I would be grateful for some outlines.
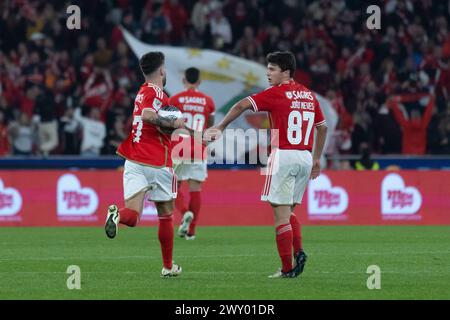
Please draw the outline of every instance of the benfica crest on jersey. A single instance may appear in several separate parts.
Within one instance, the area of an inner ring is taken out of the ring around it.
[[[288,99],[292,99],[293,97],[292,93],[293,92],[289,91],[284,92],[286,93],[286,96]]]
[[[162,104],[163,103],[159,100],[155,98],[153,102],[153,106],[156,111],[157,111],[161,108]]]

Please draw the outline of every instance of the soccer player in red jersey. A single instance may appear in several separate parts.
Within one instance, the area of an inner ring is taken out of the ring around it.
[[[134,105],[132,130],[127,139],[122,142],[117,151],[119,155],[125,159],[123,179],[125,207],[118,209],[117,205],[110,205],[105,225],[105,232],[109,238],[114,238],[118,231],[119,222],[132,228],[138,224],[142,213],[144,197],[148,191],[150,195],[150,200],[155,202],[159,220],[158,236],[161,248],[163,261],[162,277],[170,277],[179,275],[183,269],[172,261],[174,231],[172,214],[173,210],[173,201],[176,197],[177,189],[176,176],[172,168],[171,151],[171,140],[170,135],[161,133],[158,127],[168,130],[181,128],[185,128],[184,119],[168,120],[159,116],[157,112],[162,107],[168,105],[169,101],[163,90],[166,80],[166,74],[164,62],[164,56],[162,52],[149,52],[141,57],[140,66],[145,78],[145,82],[141,87],[135,99]]]
[[[195,240],[195,233],[201,206],[201,186],[207,177],[207,163],[204,155],[205,148],[200,138],[198,142],[193,136],[178,142],[184,144],[178,155],[175,148],[173,153],[174,169],[178,179],[178,190],[182,181],[187,181],[189,185],[190,198],[188,207],[186,207],[182,193],[179,192],[175,201],[176,208],[183,214],[183,219],[178,231],[179,236],[183,237],[187,240]],[[212,98],[198,90],[201,81],[199,69],[192,67],[185,70],[183,81],[186,90],[183,91],[171,97],[169,101],[171,105],[176,107],[181,111],[186,122],[186,126],[200,133],[214,124],[214,117],[215,107]],[[183,152],[183,150],[190,150],[190,152]]]
[[[223,130],[244,111],[250,109],[256,112],[265,111],[269,113],[271,132],[271,144],[272,150],[267,164],[268,171],[261,199],[270,203],[274,212],[277,248],[282,264],[282,268],[270,277],[277,278],[293,278],[302,273],[307,257],[302,247],[301,236],[301,226],[293,212],[296,204],[300,204],[309,179],[315,179],[320,173],[320,159],[326,136],[327,127],[317,99],[312,91],[293,80],[296,64],[294,55],[290,52],[274,52],[267,55],[267,76],[270,87],[261,92],[245,98],[234,105],[222,121],[218,125],[206,130],[204,140],[214,140],[218,138]],[[312,154],[314,132],[313,127],[317,132],[317,140]],[[294,264],[292,257],[294,252]]]

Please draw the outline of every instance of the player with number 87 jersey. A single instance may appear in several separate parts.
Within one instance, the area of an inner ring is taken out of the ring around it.
[[[267,55],[267,76],[271,87],[261,92],[243,99],[234,105],[220,123],[205,132],[205,139],[215,140],[228,125],[246,110],[265,111],[269,113],[272,151],[268,161],[266,177],[261,199],[270,203],[274,211],[277,248],[283,266],[274,274],[270,276],[273,278],[291,278],[296,277],[302,273],[307,257],[302,248],[300,223],[293,212],[295,205],[301,203],[304,191],[310,178],[315,179],[320,173],[320,159],[326,136],[327,127],[317,99],[312,91],[292,79],[296,69],[295,56],[290,52],[275,52]],[[314,128],[317,132],[317,140],[312,156]],[[292,254],[296,260],[292,263]]]

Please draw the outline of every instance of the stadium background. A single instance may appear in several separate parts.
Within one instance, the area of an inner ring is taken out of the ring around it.
[[[214,1],[210,0],[166,1],[51,1],[7,0],[0,4],[0,226],[59,226],[62,233],[46,228],[2,229],[3,243],[17,240],[17,249],[3,250],[3,273],[15,268],[21,261],[7,262],[32,250],[21,236],[41,246],[59,242],[67,244],[74,229],[62,227],[103,225],[107,204],[122,200],[121,160],[113,154],[130,129],[134,96],[143,80],[135,53],[124,38],[123,29],[145,44],[176,48],[195,58],[199,53],[208,58],[209,49],[239,57],[264,66],[264,55],[275,50],[292,50],[297,58],[296,79],[320,94],[329,108],[332,126],[324,161],[325,169],[319,183],[310,185],[298,212],[306,230],[305,242],[309,238],[312,253],[328,252],[326,267],[341,262],[339,256],[356,247],[339,247],[338,241],[358,243],[362,236],[375,252],[386,254],[428,249],[422,240],[428,238],[440,262],[432,267],[426,264],[426,252],[417,262],[416,273],[428,267],[433,279],[416,278],[418,282],[427,283],[431,291],[411,289],[388,294],[385,298],[449,297],[444,288],[445,245],[448,241],[448,229],[357,229],[313,229],[315,225],[450,225],[450,32],[450,1],[412,0],[370,1],[381,8],[381,30],[369,30],[366,26],[367,2],[354,0]],[[259,173],[260,164],[234,164],[210,165],[209,178],[204,186],[201,226],[269,226],[273,223],[270,207],[258,200],[264,179]],[[228,109],[235,98],[259,90],[261,86],[253,73],[233,80],[241,86],[237,93],[228,99],[229,91],[215,93],[226,100],[220,106],[216,122]],[[268,298],[257,288],[246,295],[235,292],[208,292],[187,297]],[[71,3],[81,7],[81,30],[68,30],[66,9]],[[267,128],[266,117],[243,117],[236,127]],[[370,297],[354,289],[319,294],[309,297]],[[39,297],[14,291],[15,279],[3,279],[4,297]],[[404,121],[398,120],[388,102],[393,95],[411,98],[399,108]],[[205,228],[202,235],[221,242],[228,237],[226,229]],[[155,207],[146,204],[143,225],[155,225]],[[355,170],[358,159],[362,164],[377,162],[381,170]],[[77,229],[82,239],[98,240],[91,228]],[[428,117],[423,95],[431,95],[436,100]],[[87,240],[74,250],[95,255]],[[390,244],[389,249],[376,246],[379,233]],[[153,298],[172,296],[169,290],[159,288]],[[224,75],[205,72],[204,76],[213,83]],[[86,131],[88,127],[98,130],[97,138]],[[313,280],[306,288],[306,292],[315,292]],[[141,229],[135,239],[149,238]],[[24,264],[18,270],[40,269]],[[42,256],[51,255],[51,245]],[[315,264],[324,274],[330,271]],[[59,297],[55,292],[43,297]],[[145,255],[146,249],[139,247],[138,251]],[[406,259],[399,264],[407,265],[410,260]],[[132,238],[131,230],[123,234]],[[236,253],[230,248],[223,253]],[[245,242],[251,238],[237,237]],[[243,233],[254,234],[248,228]],[[243,250],[263,250],[238,247]]]

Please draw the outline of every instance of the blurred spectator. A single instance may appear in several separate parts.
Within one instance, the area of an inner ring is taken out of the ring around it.
[[[109,70],[105,69],[96,68],[94,67],[93,73],[89,77],[86,82],[83,89],[84,93],[81,103],[89,107],[101,109],[103,111],[107,109],[109,105],[113,89],[113,84]]]
[[[106,42],[104,38],[98,38],[96,44],[97,42],[97,50],[94,54],[94,63],[99,67],[104,68],[108,66],[111,62],[112,58],[112,51],[106,47]]]
[[[5,124],[5,116],[3,112],[4,111],[0,111],[0,156],[10,155],[10,145],[7,126]]]
[[[32,154],[35,143],[35,129],[32,123],[30,118],[27,113],[22,112],[19,116],[19,120],[11,123],[8,130],[11,138],[13,149],[13,155],[23,155],[28,156]]]
[[[26,90],[25,95],[20,97],[20,111],[24,113],[30,118],[33,116],[35,105],[35,100],[38,95],[39,95],[40,91],[37,85],[30,84]]]
[[[209,21],[210,27],[210,32],[213,38],[213,48],[217,50],[227,49],[231,46],[232,38],[231,27],[227,18],[223,16],[221,8],[216,8],[211,14],[210,23]]]
[[[104,123],[100,119],[100,110],[95,108],[90,109],[87,117],[81,116],[81,110],[78,108],[75,112],[75,117],[81,124],[82,130],[81,153],[82,156],[91,157],[99,156],[102,149],[104,145],[104,140],[106,136],[106,128]]]
[[[262,54],[262,48],[260,44],[256,38],[255,38],[253,29],[247,25],[244,30],[244,34],[242,38],[236,43],[236,47],[234,49],[234,53],[246,59],[253,60],[257,60]]]
[[[169,18],[171,29],[169,35],[169,39],[171,44],[176,45],[181,45],[186,37],[186,29],[188,22],[188,14],[182,3],[178,0],[168,0],[170,1],[165,1],[163,11],[164,9],[165,15]]]
[[[58,124],[56,119],[55,104],[53,96],[49,91],[42,91],[36,99],[35,113],[39,120],[37,125],[38,133],[39,146],[39,150],[43,155],[48,156],[50,152],[54,150],[58,145],[59,141],[58,130]]]
[[[120,115],[115,118],[115,121],[113,127],[108,133],[108,139],[107,154],[115,154],[118,147],[122,142],[128,135],[127,131],[126,133],[124,122],[125,124],[125,117],[121,115]]]
[[[363,170],[379,170],[379,163],[371,158],[371,151],[369,145],[366,143],[362,143],[360,146],[360,154],[361,156],[359,160],[355,161],[354,166],[355,169],[360,171]]]
[[[68,155],[72,155],[79,154],[80,152],[81,135],[80,130],[80,123],[75,117],[73,108],[69,106],[66,110],[64,114],[60,120],[62,134],[63,146],[63,153]]]
[[[408,117],[406,109],[400,110],[400,103],[410,103],[412,102],[420,105],[425,104],[423,99],[419,100],[419,98],[423,98],[425,95],[408,94],[410,95],[400,95],[395,97],[389,102],[389,106],[392,110],[395,117],[402,129],[403,136],[402,153],[407,154],[425,154],[426,148],[428,126],[431,119],[435,103],[434,95],[427,95],[428,97],[423,115],[421,115],[421,110],[416,107],[413,108]]]
[[[450,154],[450,101],[447,101],[447,107],[445,111],[437,114],[436,119],[434,125],[430,125],[430,129],[433,129],[431,136],[433,142],[435,142],[433,146],[431,147],[435,147],[429,151],[435,153],[446,154]]]
[[[169,40],[169,34],[172,29],[171,25],[170,20],[164,11],[160,3],[154,3],[151,12],[145,11],[146,15],[144,19],[143,30],[143,40],[150,43],[167,43]]]
[[[146,43],[219,49],[264,64],[267,52],[279,50],[293,50],[297,59],[297,71],[294,78],[319,93],[332,96],[331,101],[339,116],[337,131],[329,152],[358,154],[361,143],[368,143],[375,153],[396,153],[400,151],[402,133],[395,119],[393,110],[387,107],[387,97],[402,94],[431,93],[435,96],[436,114],[424,137],[429,142],[426,152],[441,153],[447,150],[445,116],[450,95],[450,1],[377,0],[373,3],[382,6],[382,30],[369,30],[365,27],[367,2],[351,0],[290,0],[274,1],[252,0],[189,0],[157,0],[83,1],[81,31],[67,33],[64,24],[66,2],[34,0],[0,0],[0,111],[4,113],[4,125],[9,127],[12,122],[18,122],[21,112],[25,112],[30,119],[40,113],[36,99],[42,87],[54,101],[54,116],[59,120],[70,119],[61,123],[59,135],[60,145],[51,152],[77,152],[77,132],[71,109],[80,106],[100,109],[102,121],[106,120],[108,136],[114,136],[116,117],[110,117],[109,109],[124,110],[127,118],[133,102],[125,109],[120,102],[124,96],[133,97],[142,77],[136,58],[125,42],[119,24]],[[74,139],[68,148],[65,134]],[[406,104],[408,115],[414,109]],[[128,118],[124,128],[130,127]]]
[[[207,0],[200,0],[195,3],[191,15],[191,22],[198,36],[202,36],[204,34],[211,10],[217,6],[217,4],[215,1]]]

